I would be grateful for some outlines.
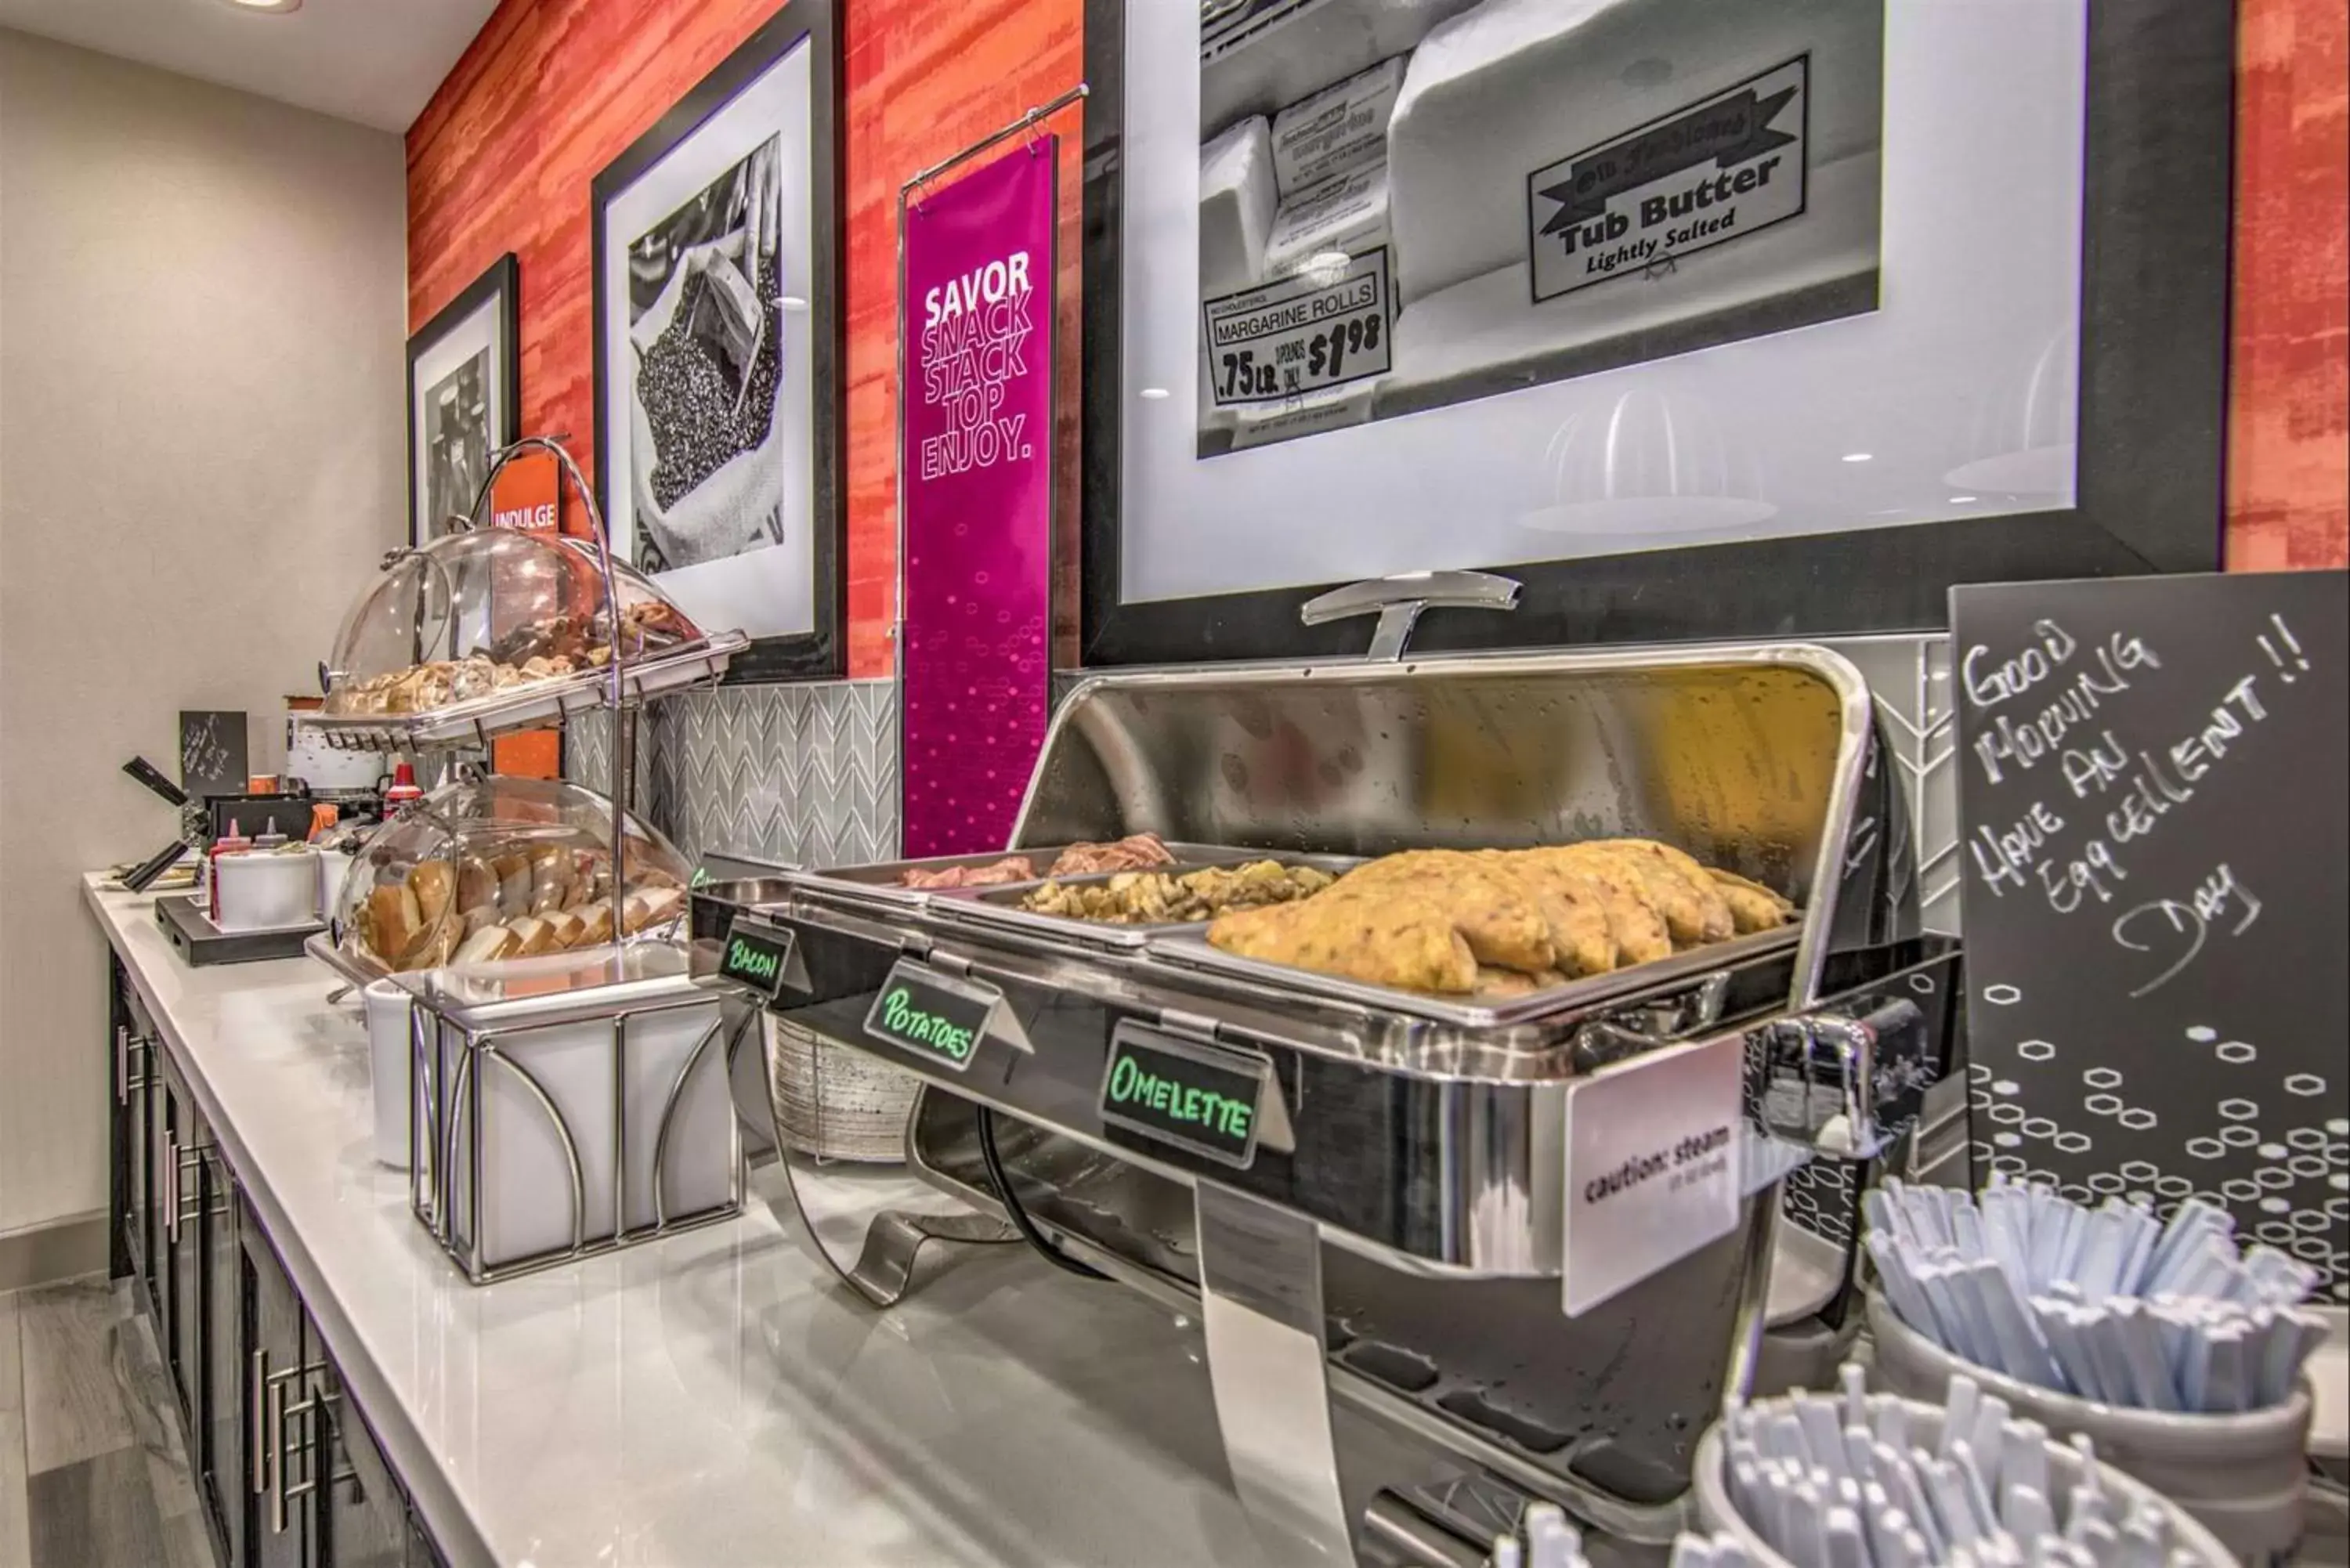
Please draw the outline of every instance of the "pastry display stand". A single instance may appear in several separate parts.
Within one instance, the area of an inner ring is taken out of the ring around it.
[[[549,453],[579,498],[588,520],[608,631],[609,656],[603,667],[520,685],[416,713],[331,715],[314,711],[297,715],[296,723],[338,749],[414,755],[484,748],[502,735],[564,726],[574,716],[604,709],[613,715],[607,796],[611,807],[610,829],[612,931],[625,932],[623,850],[626,817],[633,805],[637,715],[643,702],[715,682],[750,639],[740,631],[711,632],[681,646],[640,657],[632,655],[623,627],[608,524],[588,483],[560,441],[528,435],[495,452],[468,513],[467,528],[480,530],[498,475],[516,458],[530,452]],[[307,941],[304,950],[359,986],[384,976],[337,949],[330,932]],[[386,569],[414,552],[404,548],[386,555]],[[331,684],[337,673],[321,667],[322,688]]]

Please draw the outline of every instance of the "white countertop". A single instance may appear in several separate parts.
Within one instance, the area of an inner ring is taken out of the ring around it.
[[[156,929],[150,898],[100,891],[92,877],[88,896],[380,1441],[451,1563],[596,1568],[762,1564],[859,1565],[1260,1564],[1263,1555],[1229,1486],[1198,1336],[1129,1291],[1064,1278],[1018,1247],[972,1249],[891,1312],[870,1311],[774,1220],[758,1180],[741,1220],[488,1287],[468,1286],[409,1211],[406,1179],[369,1158],[369,1057],[358,1012],[325,1002],[334,980],[310,960],[190,969]]]

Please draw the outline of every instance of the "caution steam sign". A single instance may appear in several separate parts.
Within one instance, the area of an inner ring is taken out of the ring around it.
[[[1655,275],[1678,257],[1733,241],[1804,212],[1808,56],[1793,60],[1582,152],[1533,171],[1527,176],[1529,243],[1533,298],[1538,303],[1624,275]]]

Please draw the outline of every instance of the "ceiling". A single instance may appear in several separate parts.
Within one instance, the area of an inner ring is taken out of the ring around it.
[[[307,0],[290,16],[245,13],[222,0],[0,0],[0,25],[236,88],[376,128],[404,132],[491,13],[497,0]]]

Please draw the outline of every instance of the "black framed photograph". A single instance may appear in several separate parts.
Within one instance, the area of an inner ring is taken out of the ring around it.
[[[1431,618],[1419,644],[1459,648],[1851,633],[1938,628],[1954,582],[2213,569],[2220,553],[2233,36],[2229,7],[2168,0],[2121,9],[2077,0],[1618,0],[1571,6],[1546,0],[1087,0],[1083,658],[1087,665],[1331,656],[1362,647],[1361,624],[1300,625],[1298,605],[1336,584],[1421,570],[1482,567],[1525,585],[1514,614]]]
[[[518,437],[518,265],[512,253],[503,255],[407,342],[411,544],[417,546],[446,534],[468,517],[488,472],[490,455]]]
[[[729,675],[732,680],[837,677],[845,668],[842,505],[838,459],[839,278],[838,40],[833,0],[791,0],[593,181],[594,342],[599,493],[616,552],[652,577],[702,626],[743,629],[755,639]]]

